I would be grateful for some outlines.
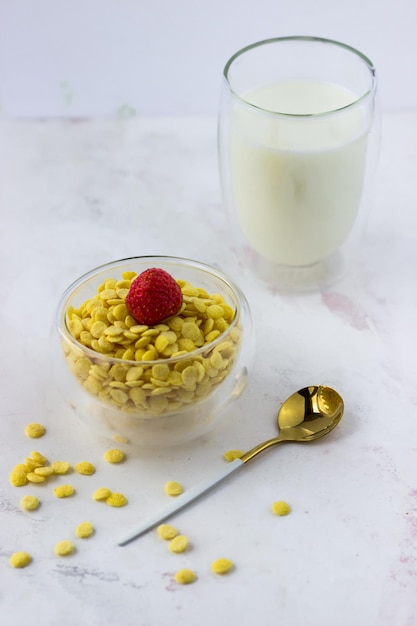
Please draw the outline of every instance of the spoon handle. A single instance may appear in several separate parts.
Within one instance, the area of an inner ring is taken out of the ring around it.
[[[137,538],[156,526],[195,500],[208,491],[232,473],[244,465],[244,462],[239,458],[229,463],[218,472],[212,476],[207,480],[202,481],[179,496],[171,503],[162,510],[146,519],[137,527],[131,530],[125,537],[118,541],[118,546],[124,546],[133,540]]]
[[[263,442],[263,443],[259,444],[242,455],[240,458],[244,463],[246,463],[257,455],[270,447],[286,441],[286,439],[281,435],[277,436],[279,437],[275,437]]]

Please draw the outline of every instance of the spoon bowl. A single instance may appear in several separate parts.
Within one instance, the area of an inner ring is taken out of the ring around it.
[[[344,409],[344,404],[340,395],[330,387],[324,386],[311,386],[297,391],[284,402],[278,414],[278,426],[280,435],[290,441],[310,441],[322,437],[335,428],[342,417]]]
[[[308,442],[321,438],[333,430],[341,420],[344,410],[344,402],[340,395],[332,388],[325,386],[310,386],[301,389],[294,393],[284,402],[279,411],[277,420],[279,431],[279,435],[256,446],[242,455],[240,459],[245,463],[261,452],[270,447],[283,442],[293,442],[297,443]]]

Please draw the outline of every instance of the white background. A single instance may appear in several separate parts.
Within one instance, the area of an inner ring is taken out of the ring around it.
[[[207,2],[187,0],[0,0],[0,107],[3,115],[22,116],[77,116],[122,114],[157,115],[188,115],[215,114],[218,106],[222,70],[229,57],[243,46],[265,38],[290,35],[312,35],[333,38],[356,47],[372,59],[377,68],[383,110],[408,110],[417,107],[417,7],[415,0],[313,0],[211,0]]]

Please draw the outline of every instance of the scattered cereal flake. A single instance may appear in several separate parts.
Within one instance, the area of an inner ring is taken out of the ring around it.
[[[119,463],[125,460],[125,454],[122,450],[116,449],[110,449],[105,452],[104,457],[107,462],[115,464],[115,463]]]
[[[16,466],[10,474],[9,478],[10,482],[13,486],[18,487],[26,485],[28,481],[27,478],[27,471],[21,466]]]
[[[69,540],[62,540],[55,545],[54,551],[57,556],[66,556],[70,555],[74,552],[75,548],[74,544]]]
[[[25,497],[24,495],[20,501],[20,504],[23,509],[28,511],[35,510],[39,507],[40,503],[39,499],[35,496],[27,495]]]
[[[46,457],[39,452],[35,451],[32,451],[30,454],[32,459],[38,462],[42,465],[46,465],[48,461],[47,461]]]
[[[32,557],[28,553],[23,551],[19,551],[11,555],[10,559],[9,560],[10,565],[15,568],[23,568],[30,564],[32,560]]]
[[[224,558],[219,558],[213,562],[211,566],[211,568],[214,573],[222,575],[228,573],[233,567],[233,563],[230,559]]]
[[[84,475],[91,475],[95,473],[95,469],[94,465],[89,462],[83,461],[85,462],[81,462],[77,463],[74,467],[74,470],[78,473]]]
[[[276,515],[280,516],[284,516],[290,513],[291,509],[290,505],[288,504],[284,501],[277,501],[272,504],[272,512]]]
[[[42,466],[34,469],[34,473],[38,475],[46,477],[52,475],[54,472],[53,468],[50,466]]]
[[[27,475],[27,480],[32,483],[42,483],[46,481],[46,477],[35,473],[36,472],[29,472]]]
[[[112,438],[113,438],[114,441],[118,443],[125,444],[129,443],[129,442],[128,438],[124,437],[125,436],[115,434]]]
[[[25,460],[25,465],[32,470],[43,466],[43,463],[34,459],[30,457],[27,457]]]
[[[164,490],[167,495],[172,496],[177,496],[184,492],[182,485],[176,481],[170,481],[165,484]]]
[[[63,461],[54,461],[51,466],[54,474],[61,475],[67,474],[70,471],[71,467],[70,463]]]
[[[127,498],[122,494],[120,493],[111,493],[111,495],[107,498],[106,499],[106,503],[111,506],[114,507],[121,507],[127,504],[128,502]]]
[[[92,498],[96,501],[100,501],[107,500],[111,495],[111,490],[103,487],[104,488],[99,488],[94,492]]]
[[[226,451],[223,456],[225,460],[230,462],[235,460],[236,459],[241,457],[244,453],[242,450],[236,449],[232,449],[227,451]]]
[[[25,428],[25,433],[27,437],[32,438],[39,438],[43,436],[45,434],[46,430],[44,426],[42,424],[38,423],[29,423]]]
[[[87,521],[80,523],[76,528],[75,533],[78,538],[87,538],[91,536],[94,532],[94,529],[91,523]]]
[[[75,491],[74,487],[71,485],[67,484],[65,485],[61,485],[55,488],[54,491],[54,495],[58,498],[64,498],[69,497],[73,495]]]
[[[162,524],[157,527],[157,532],[159,537],[164,540],[171,540],[175,537],[179,535],[179,534],[178,530],[174,527],[170,525],[166,524]]]
[[[176,572],[175,577],[176,582],[180,584],[189,584],[195,581],[196,580],[196,576],[194,572],[190,569],[186,568],[182,568]]]
[[[185,551],[189,546],[189,542],[188,538],[184,535],[178,535],[172,539],[169,544],[169,550],[174,553],[181,553]]]

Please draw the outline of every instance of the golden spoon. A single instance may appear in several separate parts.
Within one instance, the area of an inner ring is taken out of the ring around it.
[[[283,442],[310,442],[326,435],[336,427],[343,415],[344,405],[342,398],[335,390],[326,386],[310,386],[300,390],[293,394],[284,402],[279,411],[278,416],[279,435],[256,446],[226,466],[218,474],[188,490],[178,497],[162,511],[145,521],[137,528],[131,531],[128,536],[119,541],[118,545],[123,546],[135,539],[166,519],[202,495],[229,475],[260,453],[270,447]]]

